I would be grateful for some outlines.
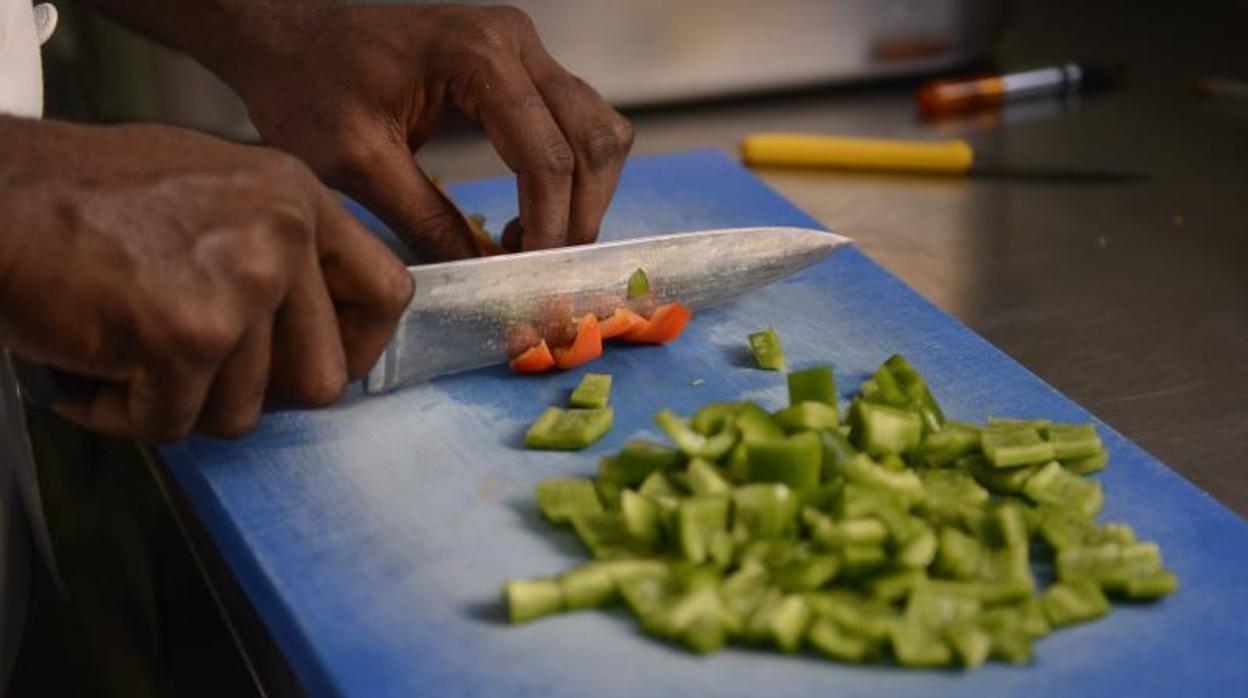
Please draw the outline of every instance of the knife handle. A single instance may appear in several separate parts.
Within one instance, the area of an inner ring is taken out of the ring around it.
[[[11,363],[22,395],[30,403],[39,407],[48,407],[60,401],[93,393],[102,385],[102,381],[73,374],[48,366],[31,362],[16,356],[11,356]]]
[[[741,143],[742,157],[748,165],[759,166],[806,167],[918,172],[948,174],[965,174],[971,169],[975,157],[973,149],[966,141],[959,139],[932,142],[861,138],[808,134],[796,134],[765,133],[747,136]]]

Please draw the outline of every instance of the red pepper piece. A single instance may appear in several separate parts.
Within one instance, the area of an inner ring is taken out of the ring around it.
[[[556,364],[560,369],[568,370],[584,364],[597,358],[602,355],[602,336],[600,327],[597,317],[591,313],[578,320],[576,336],[571,345],[554,351],[554,357]]]
[[[510,363],[512,370],[517,373],[539,373],[548,371],[556,366],[556,360],[549,349],[546,341],[542,340],[513,359]]]
[[[633,330],[646,324],[647,320],[642,316],[628,308],[621,307],[616,309],[610,317],[600,322],[601,335],[604,340],[621,336]]]
[[[659,307],[645,325],[634,329],[621,336],[621,338],[634,342],[656,344],[665,344],[674,340],[682,334],[692,316],[693,311],[676,303],[670,303]]]

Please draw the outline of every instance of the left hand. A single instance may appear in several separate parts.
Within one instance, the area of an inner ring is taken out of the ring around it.
[[[476,251],[462,216],[413,161],[413,152],[431,136],[446,107],[455,107],[479,122],[506,165],[518,175],[519,220],[507,229],[503,244],[511,249],[537,249],[594,242],[632,140],[632,125],[587,85],[564,69],[546,52],[528,16],[516,9],[454,6],[338,7],[300,37],[287,37],[281,48],[259,57],[243,53],[231,68],[220,71],[242,96],[264,141],[303,158],[319,176],[372,209],[424,259],[432,261],[472,256]]]

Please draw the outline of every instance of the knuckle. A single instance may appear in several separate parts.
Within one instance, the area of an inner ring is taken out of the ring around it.
[[[635,129],[633,123],[627,118],[617,113],[611,121],[611,127],[614,132],[620,156],[625,155],[631,150],[635,140]]]
[[[547,144],[542,153],[542,157],[538,164],[539,172],[554,178],[566,178],[571,177],[575,169],[575,154],[566,140],[560,138]]]
[[[603,123],[589,130],[584,139],[582,146],[586,163],[591,169],[600,169],[608,166],[622,159],[627,152],[631,144],[631,130],[627,132],[621,129],[617,124],[609,123]]]
[[[191,304],[174,303],[167,306],[163,313],[162,323],[178,356],[194,364],[218,363],[238,340],[240,323],[233,317],[233,313],[218,308],[207,308],[195,313]]]
[[[399,265],[393,265],[398,268],[388,270],[382,283],[382,294],[377,303],[377,311],[385,318],[391,322],[401,317],[415,293],[415,281],[409,272]]]
[[[251,235],[247,242],[241,243],[234,249],[230,272],[233,278],[233,282],[246,298],[270,299],[279,295],[285,283],[285,264],[281,254],[258,235]]]

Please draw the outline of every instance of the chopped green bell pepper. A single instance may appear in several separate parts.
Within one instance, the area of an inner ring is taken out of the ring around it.
[[[665,445],[643,440],[629,440],[616,455],[600,459],[599,479],[630,487],[637,486],[653,473],[673,470],[681,466],[685,459],[680,451]]]
[[[822,468],[822,445],[818,434],[809,431],[780,439],[747,441],[747,462],[746,475],[749,482],[781,483],[800,493],[812,492],[819,485]]]
[[[563,611],[563,595],[559,584],[553,580],[543,579],[533,580],[510,580],[505,584],[504,591],[511,623],[520,623],[529,621]]]
[[[911,452],[919,446],[923,431],[922,421],[917,414],[909,410],[856,400],[851,409],[851,424],[854,430],[850,435],[858,448],[875,457],[879,457],[888,454],[901,454]]]
[[[550,406],[534,423],[525,434],[525,443],[528,448],[551,450],[581,450],[601,439],[611,427],[613,422],[613,412],[610,407],[593,409],[564,409]]]
[[[793,433],[805,431],[834,430],[839,426],[839,415],[835,407],[819,402],[806,401],[777,411],[774,416],[775,422],[788,433]]]
[[[1037,429],[1028,425],[992,425],[981,434],[981,447],[988,463],[994,467],[1001,468],[1044,463],[1053,460],[1055,456],[1052,444],[1044,440]]]
[[[541,482],[535,487],[535,498],[542,514],[550,522],[556,524],[568,524],[578,515],[603,512],[603,508],[593,483],[578,479],[554,479]]]
[[[831,366],[822,366],[789,373],[787,377],[788,390],[791,405],[797,405],[807,401],[820,402],[836,408],[837,402],[833,372]]]
[[[627,284],[627,297],[630,299],[635,299],[646,295],[650,290],[650,284],[646,272],[642,269],[638,267],[629,278]]]
[[[613,376],[607,374],[586,373],[578,385],[571,394],[569,403],[572,407],[583,408],[602,408],[608,405]]]
[[[783,371],[785,367],[785,357],[779,340],[773,328],[769,327],[765,330],[758,332],[749,335],[749,343],[754,357],[759,368],[769,370]]]

